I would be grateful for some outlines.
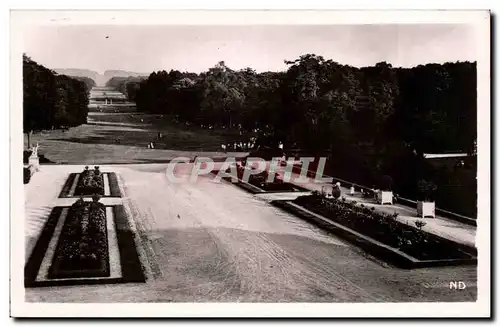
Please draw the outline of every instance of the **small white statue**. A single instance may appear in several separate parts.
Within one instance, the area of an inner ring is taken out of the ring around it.
[[[38,142],[37,142],[36,146],[32,146],[31,151],[32,149],[31,157],[38,157],[38,149],[39,147]]]

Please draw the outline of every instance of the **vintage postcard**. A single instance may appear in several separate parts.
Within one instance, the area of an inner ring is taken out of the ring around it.
[[[491,304],[490,259],[490,11],[27,11],[11,11],[11,315],[15,317],[489,317]]]

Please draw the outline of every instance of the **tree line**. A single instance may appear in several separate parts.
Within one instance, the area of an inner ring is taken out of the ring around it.
[[[271,146],[283,141],[285,148],[298,150],[303,154],[325,155],[329,157],[327,169],[335,172],[336,176],[367,185],[376,183],[380,176],[391,175],[400,192],[415,197],[417,180],[423,178],[439,180],[446,185],[452,178],[446,172],[438,171],[423,159],[423,153],[467,152],[474,153],[476,137],[476,84],[476,62],[464,62],[420,65],[412,68],[401,68],[382,62],[370,67],[359,68],[341,64],[313,54],[308,54],[292,61],[285,61],[288,67],[286,71],[257,73],[252,69],[232,70],[222,62],[200,74],[175,71],[154,71],[147,79],[127,78],[114,79],[110,84],[126,94],[129,100],[135,102],[139,111],[162,114],[177,120],[200,125],[229,128],[239,128],[244,131],[258,129]]]
[[[30,133],[34,131],[62,128],[66,128],[86,123],[87,119],[90,89],[96,84],[92,79],[83,77],[71,77],[64,75],[58,75],[53,71],[37,63],[27,56],[23,54],[23,128],[25,133]]]
[[[110,87],[115,89],[126,95],[129,100],[133,99],[132,102],[135,102],[135,96],[136,88],[144,78],[142,77],[119,77],[115,76],[108,80],[105,85],[106,87]]]
[[[284,72],[271,72],[257,73],[250,68],[234,71],[221,62],[206,72],[199,74],[178,72],[174,70],[153,72],[147,79],[132,78],[114,78],[107,84],[120,90],[136,103],[139,111],[172,115],[183,121],[207,125],[231,127],[240,126],[243,130],[259,129],[268,131],[275,138],[304,149],[316,151],[331,151],[341,143],[352,142],[383,152],[393,142],[404,144],[419,153],[472,152],[476,138],[476,64],[468,62],[423,65],[412,68],[395,68],[385,62],[379,63],[372,67],[357,68],[340,64],[315,55],[305,55],[294,61],[287,61],[289,68]]]

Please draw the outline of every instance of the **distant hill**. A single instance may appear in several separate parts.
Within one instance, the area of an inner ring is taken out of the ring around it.
[[[104,72],[104,76],[108,78],[117,77],[136,77],[149,76],[149,73],[140,73],[127,71],[119,70],[108,70]]]
[[[57,74],[78,77],[87,77],[96,80],[97,75],[101,75],[99,73],[91,70],[86,69],[82,69],[68,68],[69,69],[61,68],[55,68],[57,69],[53,69]]]
[[[52,69],[59,74],[62,74],[70,76],[79,77],[87,77],[93,79],[96,83],[97,86],[104,86],[108,80],[114,77],[145,77],[149,76],[149,73],[140,73],[121,70],[107,70],[102,74],[91,70],[85,69],[79,69],[71,68],[63,69],[57,68],[59,69]]]
[[[120,78],[141,77],[147,77],[150,75],[147,73],[140,73],[128,71],[120,70],[108,70],[104,72],[102,83],[103,86],[104,85],[111,79],[116,77]],[[101,85],[101,84],[98,83],[98,85]]]

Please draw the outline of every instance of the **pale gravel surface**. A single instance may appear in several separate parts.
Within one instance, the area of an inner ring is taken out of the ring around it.
[[[149,278],[145,284],[135,284],[59,287],[27,289],[26,301],[69,302],[231,302],[238,301],[249,302],[363,302],[386,301],[473,301],[476,295],[476,268],[472,266],[424,269],[408,271],[390,267],[366,255],[359,249],[293,216],[276,209],[267,202],[270,198],[259,198],[225,182],[215,182],[208,175],[197,183],[172,184],[165,176],[166,164],[130,165],[102,166],[102,171],[114,171],[118,174],[125,196],[122,200],[134,217],[134,221],[145,237],[141,247]],[[26,202],[26,244],[30,249],[52,206],[61,204],[62,200],[56,199],[68,173],[80,171],[83,166],[45,166],[25,188]],[[470,286],[464,291],[449,291],[448,282],[460,279]],[[180,168],[179,173],[185,173],[186,169]]]

